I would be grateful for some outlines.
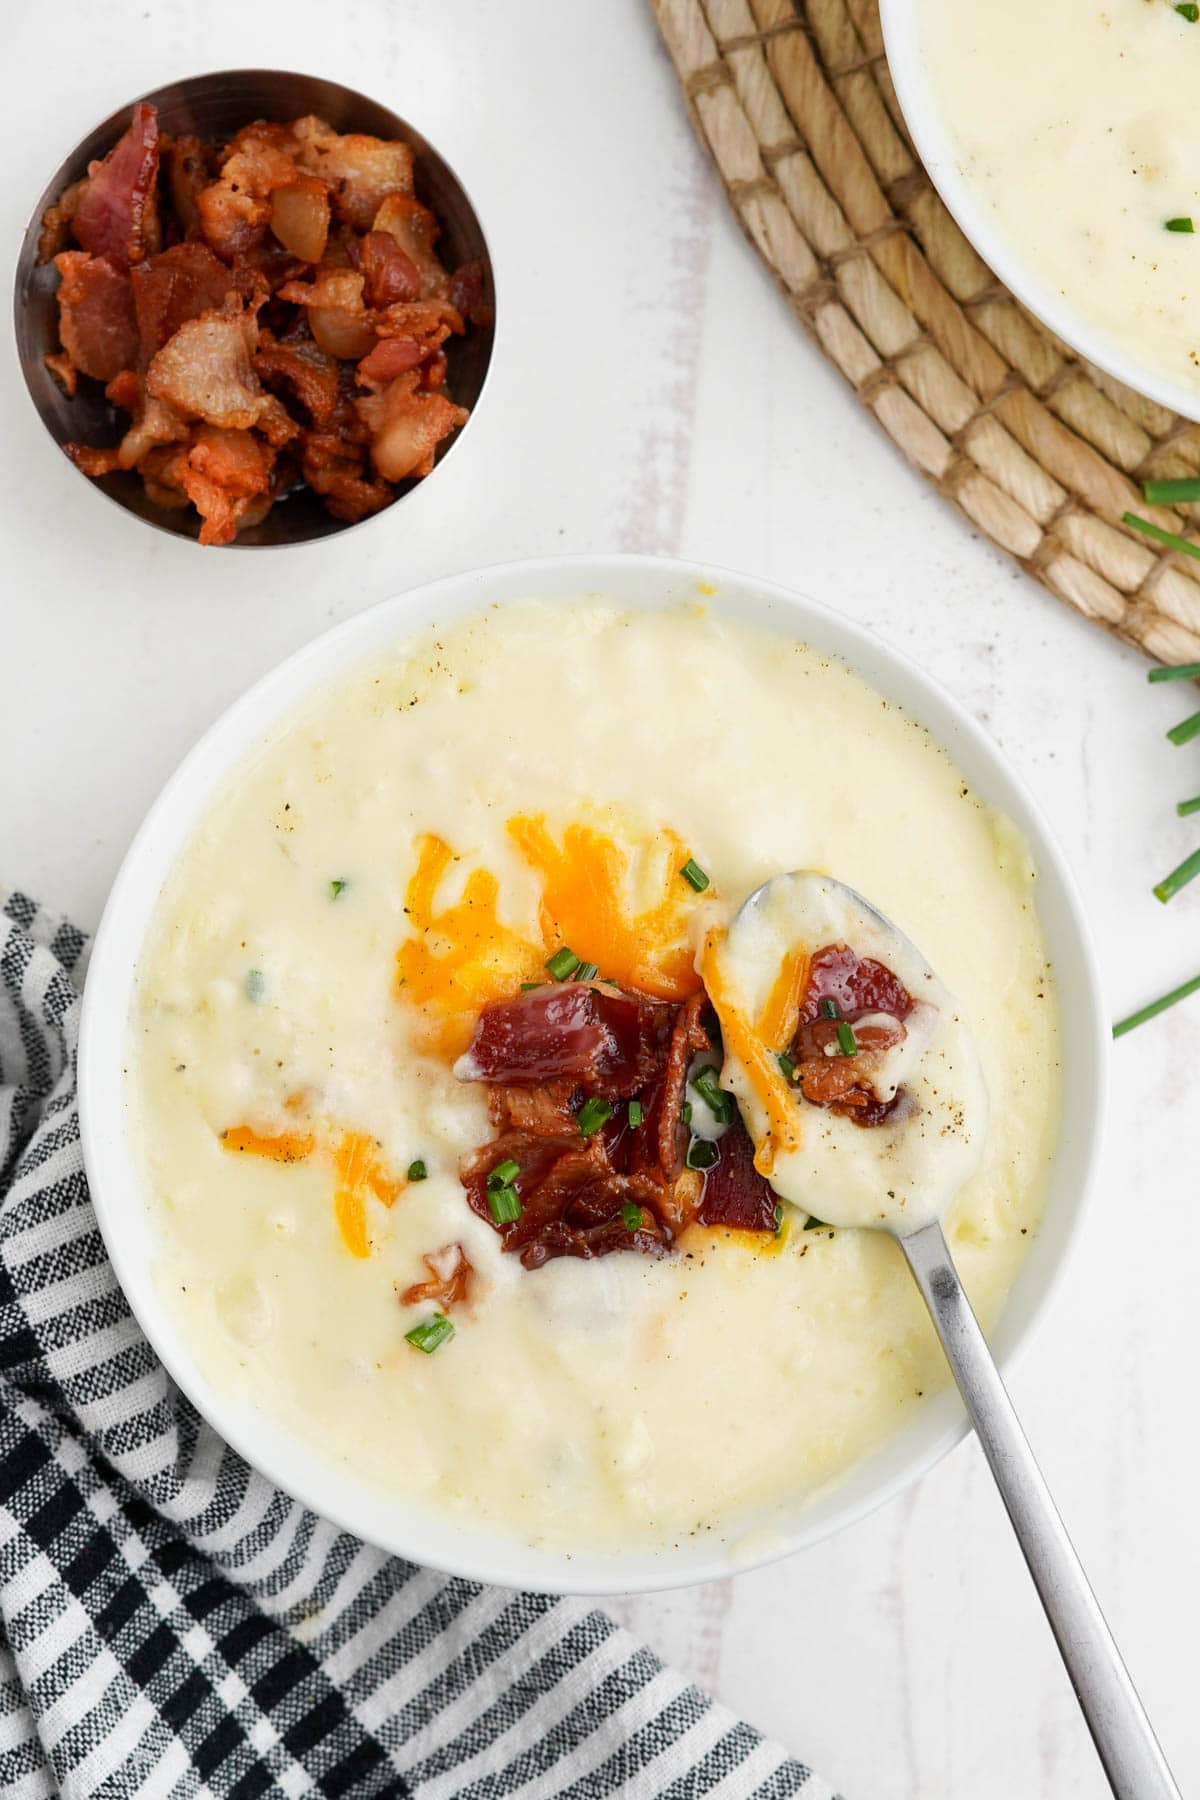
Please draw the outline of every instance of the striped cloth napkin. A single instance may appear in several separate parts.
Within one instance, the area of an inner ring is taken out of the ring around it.
[[[494,1796],[789,1796],[833,1800],[826,1783],[677,1675],[588,1603],[477,1586],[389,1557],[310,1513],[257,1475],[210,1430],[173,1386],[134,1321],[106,1257],[89,1199],[80,1152],[74,1069],[85,936],[13,893],[0,909],[0,1792],[6,1800],[129,1800],[135,1796],[419,1796],[421,1800],[490,1800]]]

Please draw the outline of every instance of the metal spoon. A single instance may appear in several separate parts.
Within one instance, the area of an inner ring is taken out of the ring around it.
[[[906,1231],[894,1220],[873,1225],[895,1236],[921,1291],[1015,1531],[1112,1790],[1119,1800],[1180,1800],[1179,1791],[1032,1452],[955,1267],[939,1218]],[[895,956],[880,955],[881,962],[928,965],[908,939],[857,892],[823,875],[803,871],[773,878],[753,893],[736,915],[725,942],[728,951],[741,927],[757,922],[780,892],[779,883],[812,883],[870,920],[875,938],[881,933]]]

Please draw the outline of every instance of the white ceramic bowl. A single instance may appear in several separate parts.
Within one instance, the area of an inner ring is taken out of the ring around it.
[[[1019,250],[961,170],[924,52],[918,0],[880,0],[880,12],[889,69],[907,127],[922,163],[945,204],[966,237],[1000,280],[1024,305],[1070,347],[1127,386],[1186,417],[1200,420],[1200,386],[1176,380],[1132,356],[1023,261]],[[1036,204],[1054,207],[1053,167],[1047,168]]]
[[[271,1479],[320,1513],[390,1551],[454,1573],[513,1586],[593,1593],[665,1587],[721,1576],[805,1546],[859,1518],[929,1469],[966,1431],[961,1405],[951,1392],[928,1403],[915,1423],[828,1491],[797,1505],[784,1530],[754,1542],[734,1525],[727,1538],[617,1554],[549,1552],[429,1514],[348,1477],[246,1400],[229,1398],[210,1385],[154,1279],[156,1229],[127,1123],[122,1078],[136,965],[162,883],[217,790],[271,726],[307,695],[371,652],[419,627],[512,598],[601,596],[637,609],[696,599],[698,580],[712,585],[711,606],[784,631],[849,662],[881,693],[925,724],[983,798],[1005,811],[1023,831],[1038,867],[1041,920],[1059,985],[1066,1056],[1062,1129],[1043,1226],[1034,1242],[994,1342],[1002,1363],[1007,1363],[1048,1301],[1077,1227],[1096,1155],[1104,1098],[1108,1031],[1089,935],[1071,876],[1033,801],[978,724],[917,668],[842,616],[770,584],[714,569],[663,559],[613,556],[565,558],[495,567],[447,579],[383,603],[316,640],[258,683],[217,722],[180,766],[151,810],[118,875],[96,941],[84,995],[79,1078],[84,1154],[99,1224],[123,1288],[141,1325],[176,1382],[221,1434]]]

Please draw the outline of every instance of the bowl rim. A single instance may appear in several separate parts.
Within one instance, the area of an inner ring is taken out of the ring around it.
[[[474,196],[440,147],[407,117],[363,90],[329,76],[314,75],[290,69],[248,67],[203,69],[158,84],[116,107],[77,138],[62,157],[27,218],[13,268],[11,317],[22,388],[37,420],[57,450],[63,449],[35,396],[21,349],[22,321],[29,269],[37,270],[36,246],[48,201],[84,145],[110,128],[117,130],[136,105],[146,102],[157,103],[170,92],[203,82],[263,79],[318,83],[385,113],[398,126],[398,134],[436,157],[462,195],[479,236],[491,282],[494,314],[480,384],[466,419],[439,451],[431,474],[411,482],[388,505],[355,521],[342,521],[325,533],[303,537],[287,537],[270,544],[237,537],[225,546],[201,546],[196,532],[178,530],[161,518],[139,513],[96,479],[88,476],[68,457],[64,458],[76,475],[119,512],[173,540],[189,542],[200,548],[285,551],[344,537],[350,531],[385,518],[394,508],[417,493],[451,456],[475,420],[489,383],[497,348],[496,260]]]
[[[1134,392],[1189,420],[1200,420],[1200,383],[1191,388],[1140,362],[1043,283],[987,209],[958,165],[953,140],[938,102],[936,86],[927,68],[922,45],[919,0],[879,0],[881,24],[888,68],[905,123],[922,166],[953,219],[985,263],[1015,298],[1073,351]]]
[[[1002,1373],[1008,1373],[1054,1297],[1074,1253],[1099,1159],[1111,1036],[1094,945],[1073,874],[1035,799],[982,726],[936,681],[873,632],[830,607],[777,584],[716,566],[671,557],[579,554],[494,564],[442,578],[374,604],[303,645],[253,683],[208,728],[166,781],[123,858],[96,934],[83,995],[78,1056],[78,1087],[82,1152],[98,1226],[131,1311],[171,1378],[213,1428],[251,1467],[315,1512],[369,1543],[453,1576],[555,1594],[647,1592],[716,1579],[772,1563],[864,1518],[924,1475],[968,1434],[968,1421],[953,1388],[925,1401],[917,1417],[833,1486],[800,1504],[805,1518],[785,1531],[697,1552],[679,1546],[616,1551],[547,1548],[468,1528],[456,1519],[402,1503],[340,1472],[266,1414],[211,1387],[164,1303],[149,1256],[138,1259],[129,1220],[153,1240],[152,1208],[133,1153],[123,1103],[129,1008],[140,951],[163,881],[222,785],[258,743],[314,691],[337,680],[369,655],[432,624],[525,596],[571,601],[605,596],[625,584],[651,610],[684,598],[730,609],[734,617],[762,619],[844,662],[886,695],[896,685],[920,696],[922,708],[897,700],[960,765],[978,764],[986,787],[997,787],[1033,853],[1041,889],[1059,909],[1058,935],[1073,967],[1071,1059],[1064,1058],[1063,1106],[1045,1213],[991,1338]],[[871,1475],[881,1458],[897,1466],[880,1480]],[[1065,1044],[1068,995],[1059,992]],[[862,1491],[838,1503],[848,1486]]]

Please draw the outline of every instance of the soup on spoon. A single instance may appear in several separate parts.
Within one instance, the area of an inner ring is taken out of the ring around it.
[[[1113,1792],[1121,1800],[1178,1800],[1176,1785],[1033,1456],[954,1266],[940,1222],[958,1190],[980,1165],[988,1129],[987,1093],[971,1033],[957,1004],[912,942],[862,896],[824,873],[801,871],[776,876],[751,893],[725,932],[710,932],[702,953],[706,987],[721,1022],[725,1050],[724,1081],[736,1094],[755,1146],[755,1165],[781,1196],[839,1226],[882,1229],[898,1239],[918,1283],[1020,1542]]]

